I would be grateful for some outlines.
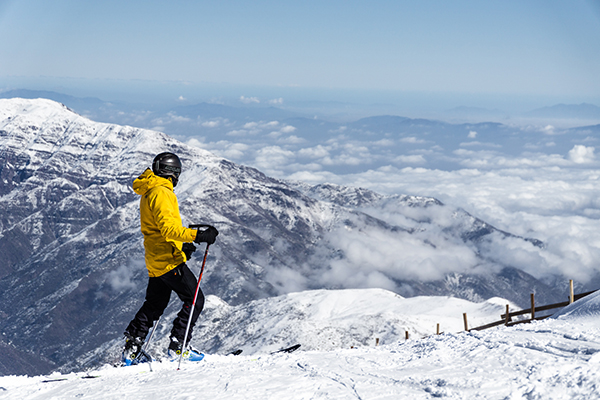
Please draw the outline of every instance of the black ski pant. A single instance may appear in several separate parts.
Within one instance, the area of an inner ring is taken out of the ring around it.
[[[168,305],[172,291],[175,291],[183,303],[182,307],[174,321],[171,336],[177,338],[179,342],[183,342],[197,284],[197,279],[184,262],[165,274],[158,277],[149,277],[145,300],[142,306],[126,329],[126,333],[132,336],[145,338],[153,324],[161,316]],[[193,328],[204,306],[205,298],[199,287],[188,335],[187,342],[191,339]]]

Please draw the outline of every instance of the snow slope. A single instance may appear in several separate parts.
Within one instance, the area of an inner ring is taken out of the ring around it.
[[[501,327],[479,332],[464,332],[436,335],[420,339],[402,340],[380,346],[367,346],[329,351],[300,351],[290,354],[259,354],[244,356],[207,355],[206,360],[197,364],[185,364],[179,372],[172,362],[153,363],[154,371],[150,373],[147,365],[125,368],[104,367],[88,373],[98,378],[82,379],[87,373],[57,374],[49,377],[64,381],[44,382],[48,377],[0,376],[0,399],[64,399],[75,398],[98,399],[126,398],[131,399],[163,398],[182,399],[202,398],[219,399],[423,399],[439,398],[464,399],[600,399],[597,388],[600,377],[600,294],[594,294],[571,305],[554,318],[508,328]]]
[[[435,334],[439,323],[441,331],[454,332],[465,329],[461,314],[468,313],[471,328],[499,320],[508,301],[496,298],[480,303],[449,297],[436,297],[422,296],[406,298],[384,289],[348,289],[344,290],[318,290],[293,293],[272,298],[258,300],[232,307],[213,296],[209,297],[195,333],[195,346],[211,353],[226,350],[244,349],[244,355],[268,352],[301,342],[303,350],[331,351],[335,349],[375,345],[377,338],[381,344],[393,343],[405,338],[405,331],[409,332],[409,337],[421,337]],[[168,336],[170,324],[164,328],[164,336]],[[512,311],[519,308],[511,304]],[[163,347],[168,346],[165,340]]]

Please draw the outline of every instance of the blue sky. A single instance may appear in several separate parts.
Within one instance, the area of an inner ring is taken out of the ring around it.
[[[123,80],[176,81],[194,84],[216,84],[337,89],[383,90],[418,92],[551,96],[563,96],[583,101],[600,93],[600,2],[587,0],[555,1],[321,1],[152,1],[0,0],[0,84],[10,78],[58,77],[91,80]]]

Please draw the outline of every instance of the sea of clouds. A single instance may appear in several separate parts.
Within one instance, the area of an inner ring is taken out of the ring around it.
[[[600,159],[596,153],[598,142],[593,128],[575,134],[570,130],[549,125],[504,125],[495,139],[494,128],[487,127],[485,135],[465,125],[462,137],[451,139],[426,126],[423,131],[397,132],[381,135],[338,124],[317,135],[310,128],[283,121],[251,121],[240,125],[228,120],[197,121],[205,129],[187,139],[188,144],[204,148],[238,163],[253,166],[273,177],[312,183],[331,183],[367,188],[383,194],[404,194],[434,197],[449,205],[461,208],[500,229],[518,235],[543,241],[545,246],[541,249],[519,241],[488,246],[488,254],[500,261],[517,266],[539,278],[565,277],[586,284],[600,272]],[[393,254],[386,254],[384,245],[355,255],[348,246],[355,241],[348,235],[338,235],[339,244],[360,266],[362,257],[393,259]],[[476,267],[472,254],[465,250],[465,254],[450,253],[443,255],[457,265]],[[374,271],[363,279],[387,288],[385,277]],[[392,220],[399,215],[391,211],[388,215],[376,215],[383,219]],[[430,269],[425,267],[419,270],[431,274]],[[377,242],[385,244],[386,238],[379,238]]]

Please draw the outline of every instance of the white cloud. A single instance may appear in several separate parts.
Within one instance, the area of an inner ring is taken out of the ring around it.
[[[296,157],[293,152],[280,147],[281,146],[268,146],[257,151],[256,154],[255,163],[261,168],[267,171],[278,170],[287,165]]]
[[[138,271],[144,268],[144,260],[129,260],[128,265],[122,265],[107,274],[106,281],[115,292],[122,292],[136,289],[137,285],[134,279],[135,271]]]
[[[300,156],[312,158],[320,158],[329,157],[330,153],[328,149],[321,145],[316,146],[311,148],[308,148],[300,149],[298,153]]]
[[[468,138],[475,139],[478,133],[475,131],[470,131],[468,135]]]
[[[421,155],[400,155],[402,156],[398,156],[393,160],[396,162],[401,163],[418,164],[422,164],[426,163],[426,158]]]
[[[279,105],[283,104],[284,101],[283,98],[276,98],[278,99],[273,99],[269,100],[269,104],[274,105]]]
[[[260,103],[260,100],[256,97],[252,97],[248,98],[244,96],[240,96],[240,101],[245,104],[258,103]]]
[[[590,163],[595,161],[595,147],[588,147],[581,145],[575,145],[569,152],[569,159],[575,163],[579,164]]]
[[[228,159],[234,159],[243,157],[250,147],[247,145],[239,143],[234,143],[227,146],[220,151],[220,155]]]
[[[359,215],[349,216],[349,225],[327,233],[318,244],[318,249],[315,257],[307,262],[314,279],[318,279],[318,283],[333,287],[380,287],[397,291],[395,280],[432,280],[441,279],[449,272],[474,272],[481,262],[474,250],[459,239],[443,233],[438,227],[435,232],[426,232],[432,225],[420,224],[420,232],[412,233],[400,230],[392,232],[375,224],[370,223]],[[320,260],[332,258],[325,255],[336,251],[337,257],[325,264]]]
[[[426,141],[422,139],[419,139],[415,137],[405,137],[400,139],[400,141],[404,143],[417,144],[421,144],[426,143]]]
[[[187,141],[187,144],[191,146],[201,148],[205,148],[203,142],[198,139],[200,138],[192,138]]]
[[[151,121],[156,127],[160,127],[164,129],[164,125],[169,125],[175,123],[188,123],[192,121],[189,117],[180,116],[173,112],[169,112],[168,114],[160,118],[156,118]],[[160,130],[156,129],[152,128],[155,130]]]
[[[470,142],[464,142],[459,144],[459,146],[464,147],[481,147],[498,148],[502,148],[502,146],[498,144],[493,143],[489,143],[477,141],[472,141]]]
[[[347,130],[347,126],[340,126],[339,128],[335,129],[329,130],[330,133],[342,133]]]
[[[168,115],[170,117],[170,121],[173,122],[186,123],[191,121],[191,119],[187,117],[177,115],[177,114],[173,112],[169,112]]]
[[[251,147],[245,144],[241,143],[234,143],[227,141],[222,141],[206,143],[200,142],[195,139],[190,139],[187,144],[197,147],[210,151],[219,156],[232,160],[237,160],[242,159],[247,156],[247,153],[251,152]]]
[[[221,125],[221,121],[219,120],[212,120],[210,121],[206,121],[201,124],[203,127],[214,128],[218,127]]]
[[[290,125],[286,125],[280,129],[280,132],[285,133],[291,133],[295,131],[296,129],[295,127]]]
[[[361,144],[351,143],[334,143],[334,146],[340,150],[340,153],[332,156],[331,158],[323,160],[326,163],[330,165],[350,165],[355,166],[365,164],[369,164],[373,158],[368,147]]]
[[[281,142],[289,144],[301,144],[306,142],[306,140],[300,137],[293,135],[290,136],[285,138],[280,139],[280,143]]]
[[[395,145],[394,141],[389,139],[382,139],[371,143],[374,145],[377,146],[390,147]]]
[[[476,151],[464,149],[458,149],[453,152],[456,156],[460,157],[459,163],[464,166],[470,168],[481,168],[485,169],[508,168],[541,167],[564,166],[568,165],[569,161],[557,154],[531,153],[525,153],[519,157],[511,157],[495,151],[485,150]]]

